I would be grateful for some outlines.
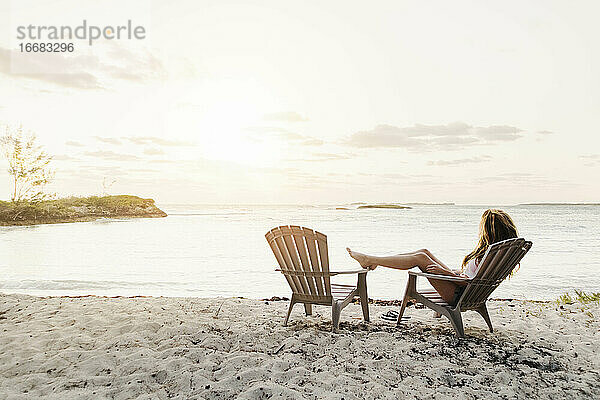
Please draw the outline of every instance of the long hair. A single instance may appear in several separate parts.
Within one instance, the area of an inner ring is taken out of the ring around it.
[[[489,246],[494,243],[512,238],[517,238],[518,234],[517,229],[511,217],[505,211],[494,209],[488,209],[483,213],[480,224],[478,243],[474,250],[464,257],[461,269],[463,270],[469,262],[473,259],[480,262],[486,251]]]

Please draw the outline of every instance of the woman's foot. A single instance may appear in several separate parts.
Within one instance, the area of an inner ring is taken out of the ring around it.
[[[361,266],[362,267],[366,269],[374,269],[378,266],[371,261],[369,256],[365,254],[353,251],[349,248],[346,248],[346,249],[351,257],[358,261]]]

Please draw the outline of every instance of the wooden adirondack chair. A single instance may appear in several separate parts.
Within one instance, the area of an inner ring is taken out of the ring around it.
[[[412,299],[430,308],[449,319],[458,337],[463,337],[464,333],[461,312],[473,310],[479,313],[485,320],[491,333],[494,330],[486,306],[486,302],[489,296],[512,271],[532,246],[533,243],[522,238],[515,238],[495,243],[488,248],[482,259],[477,275],[472,279],[409,271],[409,277],[398,318],[398,324],[400,324],[408,301]],[[418,276],[461,283],[466,283],[465,290],[455,305],[449,305],[434,291],[416,291],[416,280]]]
[[[275,256],[280,267],[277,271],[281,271],[292,290],[292,295],[287,315],[284,322],[286,327],[293,307],[297,303],[304,303],[306,315],[312,315],[312,305],[326,305],[332,307],[332,329],[335,333],[338,330],[341,310],[346,306],[356,297],[360,298],[364,320],[369,322],[368,297],[367,293],[366,276],[368,270],[364,269],[344,272],[334,272],[329,270],[327,239],[326,235],[308,228],[292,225],[273,228],[265,236]],[[334,284],[330,282],[330,277],[342,274],[358,274],[357,286]]]

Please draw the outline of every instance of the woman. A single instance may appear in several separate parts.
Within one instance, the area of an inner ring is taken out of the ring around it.
[[[412,252],[389,256],[380,257],[364,254],[347,249],[351,257],[358,261],[363,268],[372,269],[381,266],[403,270],[407,270],[416,267],[427,273],[451,276],[472,278],[476,276],[481,261],[489,245],[504,240],[518,237],[515,224],[508,214],[501,210],[489,209],[483,213],[479,227],[479,238],[478,243],[474,250],[464,257],[460,271],[452,270],[425,248]],[[462,294],[465,284],[428,278],[430,283],[448,304],[455,305]]]

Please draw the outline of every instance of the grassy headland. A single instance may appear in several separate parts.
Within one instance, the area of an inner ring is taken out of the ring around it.
[[[136,196],[126,195],[111,196],[71,197],[34,203],[22,201],[18,202],[8,202],[0,201],[0,226],[13,226],[57,223],[91,221],[100,218],[117,218],[164,217],[168,215],[156,206],[153,199],[144,199]]]

